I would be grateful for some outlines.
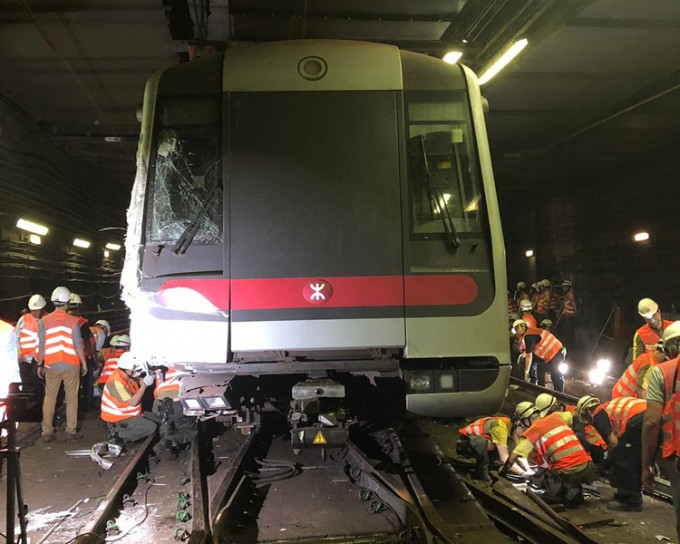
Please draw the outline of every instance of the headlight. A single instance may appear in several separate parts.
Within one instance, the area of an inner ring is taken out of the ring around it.
[[[432,386],[432,381],[430,375],[412,375],[409,380],[409,389],[413,392],[426,392],[431,390]]]
[[[192,289],[184,287],[173,287],[162,290],[155,296],[160,305],[173,310],[181,310],[196,313],[208,314],[216,312],[217,308],[207,299],[203,295]]]

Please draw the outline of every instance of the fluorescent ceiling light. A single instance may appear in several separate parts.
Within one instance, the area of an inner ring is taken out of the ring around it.
[[[648,232],[639,232],[634,235],[634,241],[639,242],[647,241],[650,237]]]
[[[456,64],[463,54],[461,51],[448,51],[444,56],[442,60],[447,63],[452,64]]]
[[[121,246],[120,244],[112,243],[107,243],[105,247],[110,250],[116,251],[120,250]]]
[[[524,49],[528,43],[528,39],[521,39],[508,48],[490,67],[485,70],[479,78],[479,84],[481,85],[486,83],[490,80]]]
[[[49,231],[48,227],[29,221],[20,218],[15,225],[20,229],[42,236],[46,235]]]
[[[533,250],[527,250],[525,253],[526,257],[529,258],[535,255]]]
[[[41,238],[39,235],[35,234],[30,234],[29,239],[30,244],[39,245],[41,244]]]
[[[86,249],[90,247],[91,243],[91,242],[79,238],[75,238],[73,241],[73,245],[77,247],[84,248]]]
[[[110,252],[107,250],[104,251],[104,256],[105,258],[109,258],[110,256]]]

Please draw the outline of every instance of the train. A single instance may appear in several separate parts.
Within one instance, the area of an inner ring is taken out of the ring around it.
[[[302,376],[291,388],[291,420],[297,427],[309,421],[313,406],[324,405],[313,418],[316,425],[334,426],[353,378],[368,380],[372,389],[396,380],[407,413],[428,417],[460,417],[496,411],[502,403],[510,372],[505,251],[479,85],[473,72],[465,66],[380,43],[307,39],[232,46],[219,54],[167,68],[151,76],[145,88],[136,173],[127,220],[126,255],[121,281],[124,301],[130,309],[132,353],[149,364],[182,370],[184,378],[180,397],[186,413],[204,417],[240,413],[252,392],[241,391],[242,383],[282,382],[286,377]]]

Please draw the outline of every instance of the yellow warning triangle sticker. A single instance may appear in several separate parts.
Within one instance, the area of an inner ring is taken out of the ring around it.
[[[327,441],[323,435],[321,431],[318,431],[312,443],[316,445],[321,444],[323,445],[327,444]]]

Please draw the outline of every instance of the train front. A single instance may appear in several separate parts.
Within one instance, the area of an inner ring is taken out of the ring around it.
[[[355,376],[371,384],[367,393],[397,379],[407,410],[418,415],[444,417],[494,412],[501,404],[509,374],[504,247],[479,92],[474,75],[467,69],[389,46],[355,42],[305,40],[237,47],[214,57],[177,66],[156,74],[147,84],[136,180],[130,210],[123,288],[131,313],[132,352],[152,365],[182,368],[187,374],[181,393],[186,413],[238,412],[227,392],[238,392],[248,375],[263,383],[294,376],[290,420],[294,428],[323,429],[322,441],[334,442],[333,427],[343,428],[344,400]],[[299,434],[301,442],[319,440],[317,431]]]

